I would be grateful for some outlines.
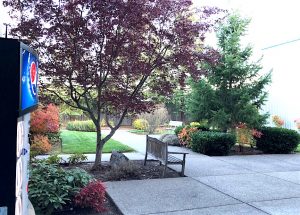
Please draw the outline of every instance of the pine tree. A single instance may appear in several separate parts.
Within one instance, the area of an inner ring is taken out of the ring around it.
[[[228,130],[235,127],[238,123],[245,123],[250,127],[259,127],[264,123],[268,115],[259,113],[259,110],[266,101],[267,94],[265,87],[271,82],[271,73],[264,75],[259,74],[262,67],[260,63],[261,59],[255,62],[250,61],[253,51],[251,46],[242,47],[241,43],[241,39],[245,34],[250,20],[241,18],[239,15],[235,14],[228,17],[219,27],[217,31],[218,45],[220,56],[218,64],[206,64],[209,77],[198,82],[191,84],[192,91],[189,97],[187,106],[192,120],[197,120],[208,119],[211,124],[223,130]]]

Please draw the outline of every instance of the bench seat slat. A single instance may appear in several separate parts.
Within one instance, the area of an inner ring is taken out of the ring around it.
[[[180,159],[174,156],[170,155],[168,155],[168,163],[171,164],[182,164],[183,160]]]

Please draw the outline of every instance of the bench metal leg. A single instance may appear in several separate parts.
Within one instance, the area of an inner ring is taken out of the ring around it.
[[[167,167],[166,163],[164,166],[163,174],[163,178],[164,178],[166,173]]]
[[[144,162],[144,166],[146,166],[147,157],[147,153],[146,151]]]
[[[186,154],[184,154],[183,157],[182,168],[181,172],[181,176],[184,176],[185,164],[185,160]]]

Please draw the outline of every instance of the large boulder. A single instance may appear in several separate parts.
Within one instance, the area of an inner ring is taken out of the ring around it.
[[[180,143],[178,137],[174,134],[166,134],[162,135],[159,139],[159,140],[168,144],[169,145],[176,146],[180,146]]]
[[[110,165],[114,167],[121,166],[119,165],[127,164],[129,160],[124,154],[117,151],[112,151],[112,153],[110,159]]]

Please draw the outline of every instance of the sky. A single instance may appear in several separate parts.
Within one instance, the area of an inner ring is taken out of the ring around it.
[[[269,89],[269,100],[265,108],[273,114],[277,114],[290,121],[296,118],[300,118],[300,100],[299,96],[300,76],[300,66],[298,65],[300,53],[300,31],[299,24],[300,17],[298,0],[209,0],[193,0],[194,6],[215,6],[232,11],[238,11],[242,17],[246,17],[251,19],[247,34],[243,41],[246,44],[251,44],[254,49],[254,58],[259,59],[262,55],[263,72],[267,72],[273,69],[272,83]],[[3,23],[10,21],[7,11],[2,5],[2,0],[0,0],[0,36],[4,36],[5,30]],[[207,38],[207,42],[213,45],[217,42],[213,34]],[[283,45],[276,46],[276,45],[296,40],[299,40]],[[274,46],[273,48],[267,48]]]

